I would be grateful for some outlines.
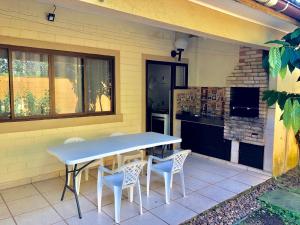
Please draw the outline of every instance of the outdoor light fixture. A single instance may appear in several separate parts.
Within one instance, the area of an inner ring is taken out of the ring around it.
[[[187,48],[188,42],[189,41],[185,38],[180,38],[176,40],[174,44],[175,48],[176,49],[171,51],[171,55],[174,59],[178,54],[178,61],[181,61],[181,56],[183,51]]]
[[[53,12],[52,13],[48,13],[47,16],[47,20],[51,22],[54,22],[55,18],[55,15],[56,5],[53,5]]]

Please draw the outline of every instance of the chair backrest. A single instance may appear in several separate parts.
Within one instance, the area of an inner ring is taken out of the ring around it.
[[[116,132],[111,134],[110,133],[110,137],[119,136],[125,135],[125,133],[120,132]]]
[[[64,141],[64,144],[69,144],[74,143],[83,142],[86,140],[80,137],[72,137],[67,139]]]
[[[173,166],[172,170],[173,172],[177,172],[181,170],[182,170],[184,163],[188,155],[189,153],[190,155],[191,150],[183,150],[181,151],[180,151],[176,153],[175,153],[171,156],[173,160]]]
[[[124,176],[123,183],[123,187],[129,186],[135,184],[138,180],[138,179],[143,167],[146,163],[146,161],[142,161],[138,160],[139,161],[132,162],[124,165],[118,170],[121,172],[123,172]]]

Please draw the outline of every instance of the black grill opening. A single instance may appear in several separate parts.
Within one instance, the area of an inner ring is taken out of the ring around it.
[[[248,117],[252,118],[259,117],[259,88],[238,87],[233,87],[231,88],[230,109],[230,116]]]

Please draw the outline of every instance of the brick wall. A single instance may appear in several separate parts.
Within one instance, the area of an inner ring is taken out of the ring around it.
[[[234,140],[251,144],[264,145],[264,129],[265,121],[267,113],[267,105],[262,99],[263,92],[268,89],[268,74],[264,70],[262,66],[262,50],[246,47],[240,47],[239,58],[239,62],[236,66],[231,76],[227,77],[226,97],[225,112],[225,124],[224,135],[225,139]],[[259,118],[230,117],[230,87],[260,87],[259,108]]]

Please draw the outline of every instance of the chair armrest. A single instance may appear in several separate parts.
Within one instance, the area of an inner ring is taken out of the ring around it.
[[[161,161],[166,161],[172,159],[170,157],[164,158],[160,158],[155,156],[151,156],[151,154],[148,159],[148,161],[152,161],[151,162],[154,160]]]
[[[101,166],[100,165],[99,170],[103,173],[104,172],[109,174],[113,174],[116,172],[114,171],[113,171],[105,167]]]

